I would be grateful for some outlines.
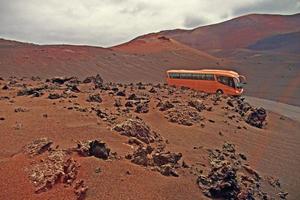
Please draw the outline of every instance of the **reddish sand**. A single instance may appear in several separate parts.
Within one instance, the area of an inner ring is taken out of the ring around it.
[[[77,179],[84,179],[89,188],[85,199],[203,199],[207,199],[196,184],[196,176],[190,173],[189,169],[178,169],[179,177],[168,177],[144,167],[132,163],[124,158],[126,154],[132,152],[132,147],[127,144],[128,138],[112,130],[110,124],[96,116],[90,108],[97,108],[106,109],[110,112],[118,112],[113,105],[116,96],[111,95],[112,90],[104,91],[94,91],[91,84],[83,84],[79,85],[80,93],[72,93],[79,98],[64,98],[53,100],[47,99],[48,93],[61,93],[65,86],[52,90],[46,90],[42,97],[16,96],[17,91],[21,89],[21,85],[34,86],[43,84],[38,81],[18,81],[10,86],[8,91],[0,89],[0,97],[10,97],[1,99],[0,116],[5,118],[0,121],[1,128],[0,157],[0,199],[74,199],[75,195],[70,187],[65,188],[63,184],[57,183],[50,191],[35,194],[33,185],[30,181],[26,170],[31,166],[30,160],[21,151],[22,147],[35,139],[42,137],[47,137],[51,139],[62,149],[75,147],[78,140],[102,139],[115,152],[117,152],[121,159],[105,161],[94,157],[75,157],[80,166]],[[143,114],[138,114],[133,111],[129,112],[134,116],[139,116],[155,131],[162,135],[168,142],[167,149],[173,152],[181,152],[184,159],[190,166],[194,165],[205,171],[208,167],[206,149],[220,148],[225,141],[235,144],[238,151],[246,155],[250,165],[264,177],[270,175],[279,178],[282,185],[283,190],[289,192],[288,199],[299,199],[300,172],[298,174],[300,163],[299,123],[274,113],[268,113],[267,124],[265,128],[261,129],[253,127],[243,121],[230,120],[226,117],[236,113],[232,111],[227,111],[222,108],[227,105],[223,103],[213,106],[212,111],[203,111],[199,114],[205,117],[203,128],[197,123],[189,127],[169,122],[164,116],[164,112],[159,111],[156,107],[157,97],[170,100],[174,99],[185,103],[189,98],[186,92],[177,92],[173,95],[168,94],[168,90],[162,90],[155,94],[147,92],[151,87],[147,85],[146,90],[133,88],[132,92],[128,86],[126,90],[127,95],[133,92],[150,95],[149,113]],[[90,93],[100,93],[103,103],[90,103],[85,100]],[[24,112],[15,112],[15,109],[20,107],[28,110]],[[81,108],[88,108],[87,112],[76,111],[76,107]],[[212,107],[212,101],[208,98],[204,103]],[[0,81],[1,89],[7,81]],[[100,174],[95,171],[99,166],[101,170]],[[213,119],[216,123],[210,123],[208,119]],[[120,97],[123,104],[126,97]],[[193,147],[202,147],[197,150]],[[42,116],[47,113],[47,117]],[[238,128],[238,126],[247,128]]]

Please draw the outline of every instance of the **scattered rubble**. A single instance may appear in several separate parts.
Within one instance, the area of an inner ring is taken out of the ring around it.
[[[100,94],[92,94],[88,96],[87,100],[88,102],[92,102],[101,103],[102,102],[102,98],[101,98]]]
[[[25,88],[17,92],[17,96],[27,96],[32,95],[34,97],[39,97],[43,95],[43,92],[41,92],[45,89],[43,88],[26,88],[25,86]]]
[[[61,183],[70,185],[76,178],[78,171],[78,165],[74,159],[67,155],[67,153],[61,150],[57,150],[53,151],[50,151],[48,156],[42,161],[40,163],[34,164],[30,170],[29,178],[32,181],[36,188],[35,192],[38,193],[46,191],[50,189],[57,183]]]
[[[139,103],[136,107],[135,112],[140,113],[148,113],[149,111],[149,107],[147,103]]]
[[[86,186],[84,180],[80,180],[76,181],[76,182],[73,188],[74,188],[77,199],[77,200],[81,200],[85,199],[87,190],[88,190],[88,186]]]
[[[202,101],[198,100],[192,100],[188,102],[188,105],[194,108],[198,111],[200,112],[205,109],[206,109],[206,108]]]
[[[257,109],[256,109],[249,114],[246,120],[247,123],[258,128],[262,128],[265,125],[266,121],[266,115],[267,117],[266,110],[263,108],[259,108]]]
[[[14,111],[17,113],[22,112],[28,112],[29,110],[25,108],[19,107],[17,109],[16,107]]]
[[[35,140],[23,147],[23,152],[27,154],[32,156],[36,155],[41,154],[50,149],[50,148],[53,143],[53,141],[48,138],[40,138]]]
[[[175,107],[174,106],[174,105],[168,101],[163,101],[165,102],[160,101],[157,105],[157,108],[158,106],[160,111],[164,111],[168,110]]]
[[[23,148],[23,152],[30,155],[32,160],[30,166],[26,168],[27,173],[30,180],[35,187],[35,193],[39,193],[48,191],[56,184],[64,184],[64,187],[71,186],[73,189],[77,199],[82,200],[85,198],[88,188],[85,184],[84,180],[76,180],[79,168],[79,164],[72,157],[72,150],[59,150],[57,145],[55,150],[49,147],[54,143],[47,138],[41,138],[36,140],[35,140],[28,144]],[[89,142],[90,149],[87,150],[89,155],[93,155],[97,157],[107,158],[110,150],[105,147],[105,143],[99,142],[98,140],[94,140]],[[86,153],[84,147],[80,146],[79,150],[81,147],[81,152]],[[40,155],[43,157],[36,157],[36,155]]]
[[[166,115],[165,115],[166,117],[170,122],[180,124],[180,125],[191,126],[195,123],[198,123],[204,119],[203,117],[198,114],[200,113],[196,111],[192,111],[188,109],[176,110],[175,109],[173,110],[167,111]]]
[[[149,126],[145,124],[142,120],[136,119],[127,119],[127,120],[121,123],[120,123],[113,127],[113,131],[114,130],[121,133],[119,134],[125,135],[129,137],[134,137],[146,143],[147,144],[154,142],[154,141],[157,136],[157,135],[155,132],[151,131]]]
[[[97,88],[101,88],[103,84],[103,80],[99,74],[95,75],[97,76],[92,76],[88,77],[82,81],[84,82],[82,83],[94,83],[96,89]]]
[[[115,101],[114,106],[117,107],[121,107],[122,105],[121,100],[122,99],[119,98],[115,99]]]
[[[214,150],[209,150],[209,157],[211,168],[207,175],[202,175],[204,174],[198,176],[197,183],[202,190],[204,194],[208,197],[215,199],[269,199],[269,196],[262,190],[261,185],[263,181],[259,173],[243,162],[246,159],[242,159],[236,151],[234,144],[224,143],[222,150],[218,149]]]
[[[240,114],[240,115],[244,120],[244,121],[250,125],[258,128],[262,128],[266,125],[267,113],[265,109],[263,108],[254,108],[248,103],[244,101],[244,98],[238,97],[232,97],[227,100],[227,104],[232,108],[232,110]]]
[[[148,145],[146,147],[144,146],[138,146],[138,148],[134,151],[132,155],[127,155],[127,159],[130,159],[133,163],[147,167],[152,167],[153,170],[158,171],[163,175],[166,176],[173,176],[177,177],[179,176],[177,172],[176,173],[176,168],[180,168],[180,164],[177,162],[181,159],[182,155],[181,153],[160,152],[156,152],[155,149]]]

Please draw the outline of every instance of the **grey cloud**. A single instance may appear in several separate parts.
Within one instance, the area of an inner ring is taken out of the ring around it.
[[[124,8],[120,11],[122,12],[120,13],[131,14],[135,15],[143,11],[147,10],[148,6],[146,3],[141,2],[139,3],[138,3],[135,5]]]
[[[183,24],[185,28],[193,28],[201,26],[208,24],[209,21],[203,17],[199,16],[187,16],[184,20],[184,24]]]
[[[250,3],[252,4],[242,6],[232,11],[233,15],[242,15],[252,13],[265,13],[284,14],[288,14],[300,12],[300,0],[263,0],[265,1],[260,1],[256,3]]]
[[[217,9],[214,8],[225,0],[188,0],[179,0],[175,1],[169,0],[90,0],[86,1],[78,0],[49,0],[45,1],[37,0],[0,0],[0,38],[5,38],[43,44],[63,43],[111,46],[124,42],[142,34],[168,29],[179,28],[192,28],[211,23],[219,22],[240,15],[251,12],[293,14],[291,13],[300,12],[300,0],[245,0],[241,1],[231,0],[226,0],[227,3]]]

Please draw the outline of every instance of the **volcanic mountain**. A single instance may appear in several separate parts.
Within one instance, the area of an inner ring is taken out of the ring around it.
[[[300,14],[290,15],[285,16],[281,15],[271,15],[253,14],[243,16],[227,21],[217,24],[210,25],[196,28],[191,30],[172,30],[159,32],[162,34],[175,39],[180,42],[197,49],[205,50],[218,49],[229,49],[244,48],[252,44],[261,39],[272,35],[292,32],[300,30]]]
[[[0,73],[2,77],[15,76],[39,76],[43,78],[57,76],[72,76],[83,77],[100,73],[105,81],[127,82],[165,82],[165,71],[169,69],[185,69],[218,68],[235,70],[244,75],[249,79],[245,90],[247,95],[261,97],[296,105],[299,105],[300,94],[299,83],[300,68],[296,66],[300,65],[300,56],[297,52],[298,44],[297,34],[300,30],[300,14],[286,16],[278,15],[262,15],[254,14],[240,17],[217,24],[201,27],[191,30],[172,30],[149,34],[138,37],[126,43],[109,48],[67,45],[41,45],[22,43],[14,41],[0,40]],[[270,50],[269,43],[277,46]]]

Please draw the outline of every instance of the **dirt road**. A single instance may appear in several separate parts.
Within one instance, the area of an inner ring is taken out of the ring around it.
[[[297,121],[300,122],[300,107],[282,103],[269,100],[265,99],[258,98],[254,97],[246,96],[247,101],[251,104],[257,106],[261,106],[268,110],[282,115],[289,118]]]

